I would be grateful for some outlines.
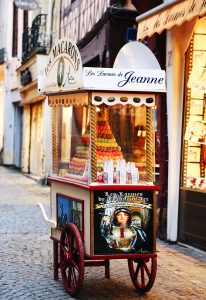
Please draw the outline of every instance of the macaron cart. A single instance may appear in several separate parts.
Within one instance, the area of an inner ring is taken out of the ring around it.
[[[127,259],[129,272],[133,285],[139,292],[144,293],[150,290],[155,280],[157,267],[156,250],[156,194],[159,186],[154,185],[155,177],[155,130],[154,119],[156,108],[156,102],[159,92],[165,91],[164,70],[135,70],[115,68],[82,68],[80,55],[76,46],[69,40],[60,40],[51,52],[48,65],[45,69],[45,75],[43,92],[48,95],[48,103],[52,110],[52,141],[53,175],[48,178],[51,184],[51,217],[47,216],[43,206],[39,203],[45,223],[51,227],[51,238],[53,242],[54,279],[58,281],[59,269],[67,292],[72,296],[77,295],[83,283],[85,266],[103,266],[105,270],[105,277],[110,278],[110,259]]]

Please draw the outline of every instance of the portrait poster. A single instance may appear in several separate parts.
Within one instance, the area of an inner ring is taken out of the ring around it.
[[[57,194],[57,223],[58,227],[62,227],[63,228],[66,224],[71,223],[75,224],[78,228],[81,234],[83,231],[83,202],[80,200],[69,197],[61,194]]]
[[[153,191],[130,191],[128,192],[115,190],[117,191],[94,191],[94,254],[112,254],[145,253],[152,253],[153,251],[153,195]]]

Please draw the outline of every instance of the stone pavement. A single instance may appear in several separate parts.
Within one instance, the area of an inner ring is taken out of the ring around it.
[[[60,300],[69,299],[73,299],[65,292],[61,277],[58,282],[53,280],[52,254],[52,242],[50,239],[50,229],[45,226],[37,203],[41,202],[49,212],[49,187],[40,185],[33,180],[16,171],[0,166],[0,260],[1,264],[0,273],[0,299],[4,300],[42,299],[46,300],[51,299]],[[114,299],[123,300],[136,299],[157,300],[161,299],[174,300],[178,299],[189,300],[197,299],[200,300],[206,300],[206,253],[178,245],[170,245],[159,240],[157,244],[158,256],[158,265],[156,281],[153,287],[149,293],[143,296],[139,295],[134,289],[130,279],[126,260],[111,260],[111,279],[109,280],[104,278],[104,271],[102,267],[86,268],[85,275],[84,285],[78,297],[81,300],[97,300]]]

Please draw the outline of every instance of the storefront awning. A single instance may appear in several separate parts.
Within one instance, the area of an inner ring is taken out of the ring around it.
[[[196,17],[206,15],[206,0],[186,0],[182,1],[178,0],[174,1],[170,1],[163,3],[165,4],[160,5],[144,14],[141,15],[136,18],[138,25],[138,29],[137,40],[141,40],[148,36],[149,37],[156,33],[161,33],[165,29],[170,29],[176,25],[179,26],[185,22],[185,21],[189,21]]]

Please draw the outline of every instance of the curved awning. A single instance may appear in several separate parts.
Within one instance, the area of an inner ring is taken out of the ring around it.
[[[175,26],[179,26],[186,21],[190,21],[194,18],[206,14],[206,0],[191,0],[177,1],[170,1],[163,3],[165,4],[160,5],[144,14],[137,17],[136,20],[138,23],[138,27],[137,40],[142,40],[148,36],[149,37],[156,33],[161,33],[165,29],[170,29]]]
[[[105,104],[109,106],[119,105],[123,106],[125,105],[140,106],[144,105],[150,107],[155,106],[155,98],[156,100],[155,94],[132,93],[124,92],[126,93],[113,92],[89,91],[91,92],[69,93],[58,95],[48,95],[48,103],[50,107],[55,107],[60,106],[65,107],[81,105],[85,105],[92,104],[96,106],[101,106],[99,105]]]

